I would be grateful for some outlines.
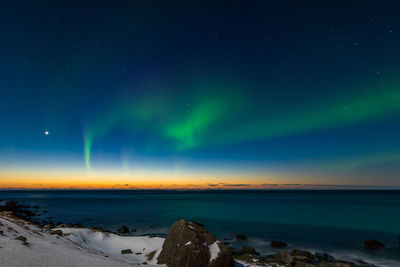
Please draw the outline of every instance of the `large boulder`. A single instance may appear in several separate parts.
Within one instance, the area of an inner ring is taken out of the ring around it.
[[[218,240],[200,224],[183,220],[179,220],[173,224],[169,231],[163,244],[162,250],[157,259],[157,264],[165,264],[169,267],[227,267],[234,266],[231,250],[226,247],[222,242]]]
[[[287,246],[288,245],[284,242],[282,241],[272,240],[270,241],[271,243],[271,247],[274,248],[286,248]]]
[[[281,263],[288,264],[293,262],[294,256],[291,255],[286,252],[282,251],[277,251],[274,257],[274,260],[279,263]]]
[[[118,233],[123,234],[129,233],[129,228],[127,226],[123,225],[118,229]]]
[[[244,245],[241,250],[240,253],[243,254],[247,254],[245,253],[252,254],[256,254],[256,252],[255,248],[250,246]]]
[[[368,249],[377,250],[381,249],[385,247],[385,244],[379,241],[374,239],[372,239],[364,241],[364,247]]]

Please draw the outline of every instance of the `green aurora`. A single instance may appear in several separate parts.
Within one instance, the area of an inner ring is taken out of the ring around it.
[[[222,90],[226,94],[221,94],[221,89],[217,95],[213,90],[199,90],[209,92],[199,97],[189,97],[189,99],[196,99],[196,103],[187,103],[166,97],[154,98],[136,98],[113,106],[102,116],[93,121],[88,122],[84,137],[84,150],[86,169],[91,170],[91,151],[96,140],[106,135],[118,127],[122,127],[132,132],[142,131],[165,144],[173,144],[167,148],[173,153],[177,153],[198,148],[221,146],[246,142],[255,140],[268,139],[339,127],[344,127],[369,121],[378,120],[382,117],[400,112],[400,91],[397,85],[386,89],[365,91],[361,94],[353,94],[340,99],[333,100],[325,99],[318,104],[308,108],[307,103],[299,103],[299,108],[276,114],[263,113],[257,115],[252,102],[244,97],[245,93],[236,87],[232,90]],[[355,159],[354,167],[374,163],[375,157]],[[381,161],[387,157],[377,156],[376,160]],[[243,116],[250,113],[255,116],[250,118]],[[393,155],[388,158],[393,160]]]

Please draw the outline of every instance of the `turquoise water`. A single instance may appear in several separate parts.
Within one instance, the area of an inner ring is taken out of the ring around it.
[[[237,233],[246,234],[249,238],[248,243],[257,247],[262,254],[268,254],[274,251],[264,239],[278,239],[287,242],[290,247],[300,247],[315,250],[327,251],[337,256],[344,254],[356,258],[365,258],[389,266],[400,265],[400,251],[398,241],[400,233],[400,191],[379,190],[363,191],[308,191],[304,190],[278,191],[144,191],[135,190],[129,191],[104,190],[100,191],[48,190],[5,190],[0,192],[0,199],[13,199],[38,204],[47,212],[38,217],[47,220],[51,217],[54,222],[81,223],[87,226],[95,225],[114,230],[123,224],[138,230],[139,234],[154,233],[166,233],[172,223],[182,218],[199,222],[220,238],[228,238]],[[375,238],[387,243],[387,248],[379,252],[369,252],[362,247],[362,240]],[[243,244],[233,240],[230,245],[239,247]]]

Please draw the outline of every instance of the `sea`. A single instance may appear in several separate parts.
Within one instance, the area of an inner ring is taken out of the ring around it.
[[[355,261],[361,260],[381,266],[400,266],[400,191],[396,190],[215,190],[193,191],[145,190],[0,190],[0,199],[7,199],[21,201],[40,206],[38,220],[68,223],[80,223],[87,227],[97,226],[115,231],[122,225],[128,226],[134,235],[144,235],[153,234],[166,235],[170,226],[180,218],[201,223],[212,233],[232,247],[239,249],[244,245],[253,245],[262,256],[274,254],[277,250],[270,247],[270,240],[279,240],[288,243],[288,249],[299,248],[314,251],[325,252],[337,258]],[[363,247],[363,241],[372,238],[384,242],[387,246],[379,251],[369,251]],[[236,241],[237,234],[246,234],[247,241]]]

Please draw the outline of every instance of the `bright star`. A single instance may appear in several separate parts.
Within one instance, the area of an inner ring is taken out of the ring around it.
[[[47,131],[45,131],[44,134],[47,135],[50,133]]]

